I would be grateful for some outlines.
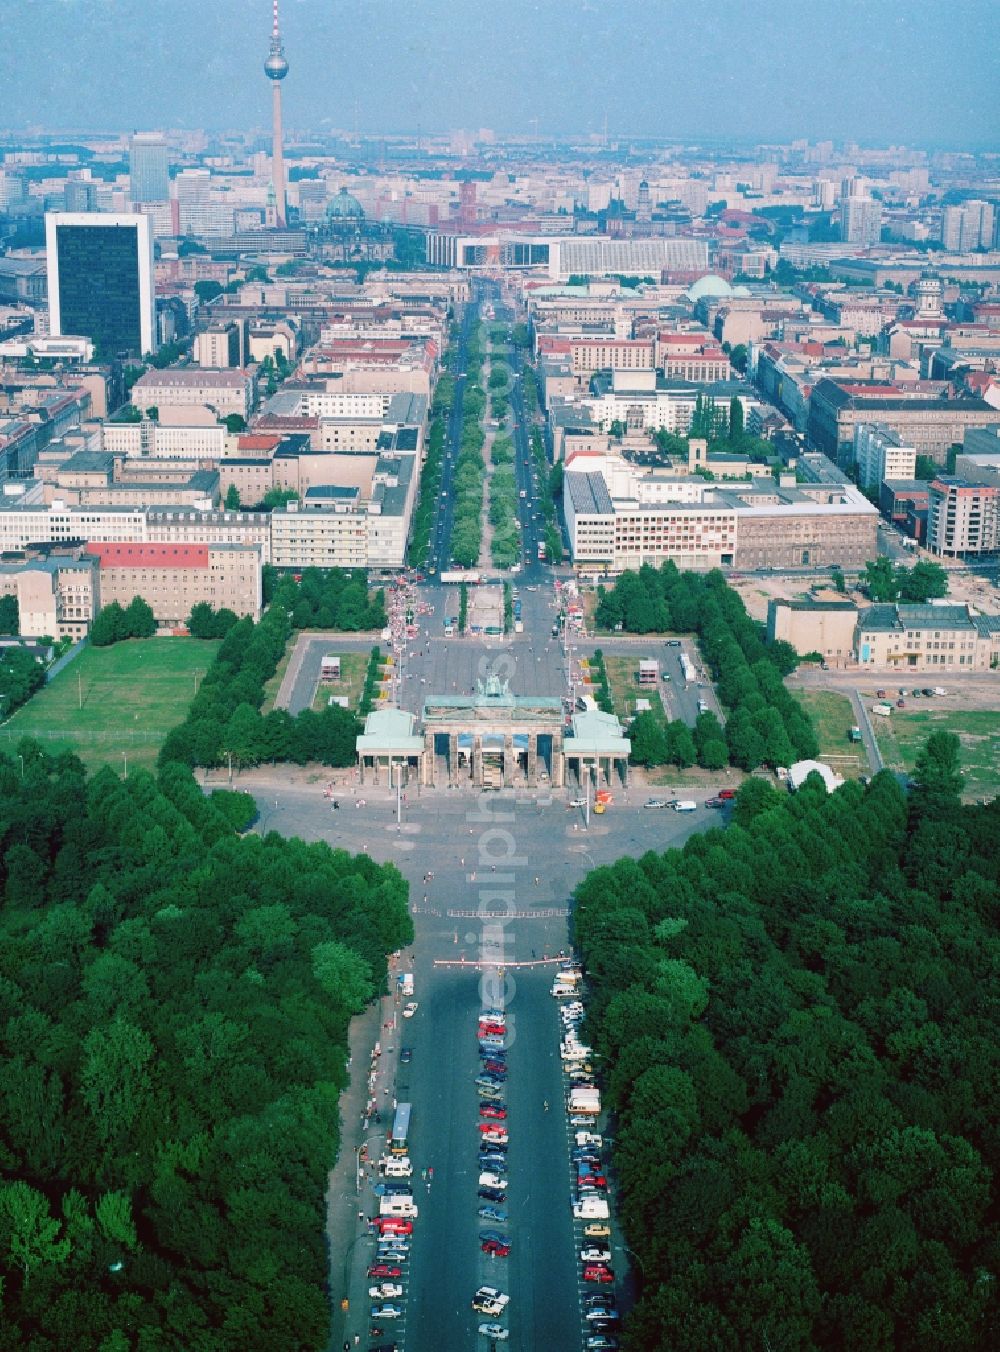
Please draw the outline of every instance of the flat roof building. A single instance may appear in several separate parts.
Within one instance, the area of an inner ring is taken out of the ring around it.
[[[50,213],[46,215],[46,241],[50,335],[82,335],[93,341],[99,361],[142,356],[156,348],[153,276],[153,240],[150,220],[142,214],[84,213]]]

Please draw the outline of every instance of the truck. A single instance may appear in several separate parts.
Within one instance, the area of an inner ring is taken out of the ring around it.
[[[465,583],[469,585],[479,584],[482,579],[480,573],[470,570],[457,569],[441,572],[440,581],[446,584],[458,584]]]
[[[524,629],[523,622],[519,619],[515,619],[514,624],[514,633],[519,634],[523,633]]]
[[[606,1199],[592,1195],[585,1195],[573,1205],[573,1214],[575,1219],[609,1219],[609,1206]]]
[[[872,713],[882,717],[890,717],[892,713],[892,705],[885,702],[878,702],[872,705]]]
[[[857,725],[849,729],[848,733],[849,741],[853,743],[860,743],[862,740],[862,736],[860,728]]]
[[[404,998],[411,998],[414,994],[414,975],[411,973],[402,973],[398,978],[399,994]]]
[[[569,1110],[571,1114],[577,1114],[598,1116],[601,1111],[600,1091],[596,1088],[586,1087],[575,1087],[570,1090],[569,1099]]]

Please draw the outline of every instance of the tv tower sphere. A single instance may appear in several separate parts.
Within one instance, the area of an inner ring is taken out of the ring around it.
[[[264,70],[268,79],[275,81],[280,81],[286,77],[289,67],[284,53],[279,30],[278,0],[274,0],[273,7],[273,24],[269,55],[264,64]]]
[[[264,64],[264,70],[267,77],[272,80],[283,80],[287,74],[289,67],[286,59],[280,46],[276,49],[273,48]]]

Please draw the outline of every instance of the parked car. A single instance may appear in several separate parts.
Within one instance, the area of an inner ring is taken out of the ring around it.
[[[614,1282],[614,1274],[610,1267],[603,1264],[589,1264],[584,1266],[582,1275],[585,1282],[591,1282],[605,1284]]]
[[[404,1313],[401,1307],[393,1304],[388,1304],[380,1306],[373,1305],[371,1308],[371,1317],[373,1321],[387,1321],[402,1318]]]
[[[369,1265],[366,1275],[370,1278],[390,1278],[402,1276],[402,1268],[396,1264],[379,1262]]]
[[[502,1204],[506,1202],[506,1190],[485,1186],[478,1189],[478,1197],[485,1201],[498,1203]]]
[[[410,1064],[412,1057],[412,1049],[408,1047],[402,1047],[400,1054],[400,1062],[404,1065]]]
[[[482,1104],[479,1109],[480,1116],[484,1118],[495,1120],[504,1120],[507,1116],[507,1110],[505,1106],[498,1104]]]
[[[406,1004],[403,1008],[402,1013],[402,1018],[412,1018],[418,1010],[418,1002],[412,1001]]]
[[[502,1223],[507,1220],[508,1214],[504,1209],[487,1205],[478,1208],[478,1216],[484,1219],[491,1220]]]
[[[604,1247],[594,1246],[589,1246],[582,1249],[580,1253],[580,1258],[582,1262],[589,1263],[601,1263],[610,1262],[611,1256],[610,1250]]]
[[[478,1327],[478,1331],[479,1335],[493,1341],[506,1341],[509,1337],[509,1331],[501,1325],[497,1323],[481,1323]]]
[[[668,800],[657,798],[651,798],[646,800],[643,806],[647,809],[666,809],[669,805]]]
[[[705,805],[706,807],[714,809],[723,809],[726,805],[726,801],[720,797],[716,796],[706,800]]]
[[[719,789],[718,797],[725,801],[735,799],[737,795],[737,791],[730,788]]]
[[[403,1293],[403,1286],[398,1283],[386,1281],[374,1286],[370,1287],[368,1293],[370,1298],[379,1299],[386,1299],[398,1297],[402,1297]]]
[[[481,1251],[486,1254],[493,1257],[505,1258],[509,1256],[510,1252],[510,1246],[490,1240],[481,1244]]]

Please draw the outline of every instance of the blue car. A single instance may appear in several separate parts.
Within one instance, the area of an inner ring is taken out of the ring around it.
[[[485,1205],[478,1208],[478,1214],[481,1218],[502,1223],[507,1220],[507,1212],[501,1208]]]

